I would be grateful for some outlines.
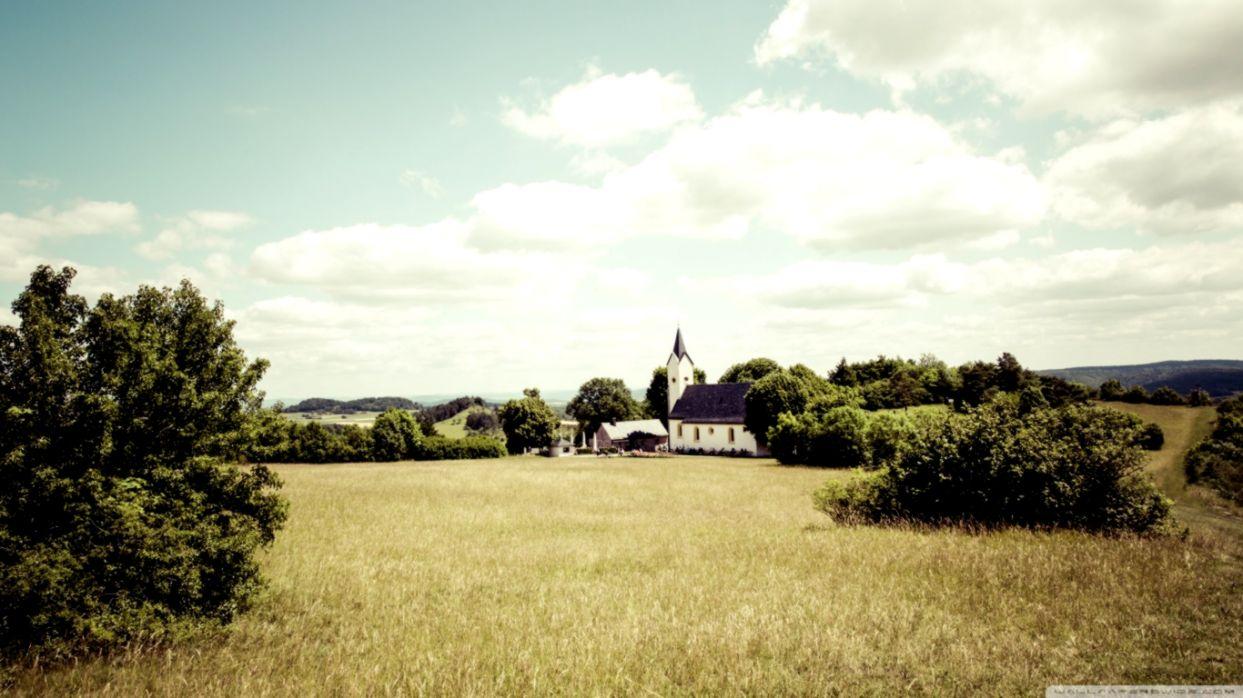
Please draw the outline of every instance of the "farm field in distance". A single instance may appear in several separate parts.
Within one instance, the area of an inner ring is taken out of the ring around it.
[[[291,519],[262,562],[272,588],[263,603],[218,637],[16,676],[17,693],[290,694],[545,694],[891,693],[1031,695],[1054,683],[1205,684],[1237,682],[1243,668],[1240,541],[1230,512],[1216,510],[1178,482],[1182,452],[1212,419],[1210,410],[1140,406],[1133,408],[1166,429],[1167,445],[1150,460],[1157,480],[1175,496],[1188,539],[1116,539],[1073,533],[931,531],[837,526],[811,508],[811,491],[827,479],[853,477],[852,472],[781,467],[769,460],[686,457],[661,459],[516,457],[497,461],[278,466],[291,502]]]

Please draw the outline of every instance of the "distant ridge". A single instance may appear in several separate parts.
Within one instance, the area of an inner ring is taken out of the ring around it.
[[[1096,388],[1109,379],[1117,380],[1125,386],[1140,385],[1150,391],[1166,386],[1184,394],[1198,387],[1205,390],[1215,397],[1222,397],[1243,392],[1243,360],[1195,360],[1181,361],[1172,360],[1145,364],[1131,365],[1091,366],[1041,370],[1036,373],[1075,381]]]

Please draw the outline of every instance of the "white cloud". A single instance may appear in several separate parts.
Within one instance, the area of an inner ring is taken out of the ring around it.
[[[1191,109],[1163,118],[1144,121],[1119,120],[1102,127],[1053,161],[1044,179],[1054,193],[1054,209],[1066,219],[1094,228],[1126,227],[1163,234],[1191,234],[1243,228],[1243,112],[1236,106],[1215,105]]]
[[[135,204],[118,202],[79,200],[67,208],[61,209],[46,207],[23,216],[8,212],[0,212],[0,236],[30,240],[43,237],[74,235],[91,235],[109,232],[135,232],[138,228],[138,212]]]
[[[755,47],[755,58],[761,65],[784,59],[828,57],[849,73],[881,81],[900,92],[921,84],[934,84],[962,76],[982,76],[1003,93],[1036,110],[1063,110],[1093,117],[1185,106],[1243,94],[1243,71],[1238,70],[1238,47],[1243,45],[1243,7],[1233,0],[1206,0],[1192,4],[1175,0],[1147,0],[1138,3],[1078,2],[1071,0],[950,0],[934,3],[863,0],[789,0]]]
[[[257,247],[250,257],[250,271],[256,278],[275,283],[310,286],[332,294],[378,301],[424,299],[443,301],[490,299],[503,291],[511,295],[529,287],[552,286],[574,277],[575,267],[559,268],[556,256],[535,253],[483,252],[466,244],[468,229],[463,223],[451,219],[424,226],[362,224],[326,230],[311,230]]]
[[[47,190],[54,189],[59,186],[60,182],[55,178],[39,176],[29,176],[17,180],[17,184],[22,188],[38,190]]]
[[[0,279],[13,281],[24,280],[36,265],[56,260],[64,264],[59,255],[46,255],[39,252],[40,245],[49,240],[78,235],[96,235],[111,232],[133,232],[139,229],[137,208],[131,203],[80,200],[63,209],[45,207],[24,216],[9,212],[0,212]]]
[[[563,244],[599,244],[629,236],[652,235],[711,238],[736,238],[755,228],[785,233],[819,248],[903,248],[951,240],[970,241],[1028,227],[1041,220],[1045,207],[1042,187],[1023,164],[979,155],[933,118],[908,112],[876,111],[861,115],[836,112],[817,105],[767,100],[757,93],[719,117],[675,133],[671,140],[638,163],[607,174],[598,187],[549,182],[504,186],[478,194],[472,202],[479,213],[475,243],[490,247],[547,247]]]
[[[690,87],[678,75],[662,74],[653,69],[625,74],[603,74],[593,67],[580,82],[565,87],[530,111],[507,102],[502,118],[507,125],[529,136],[594,148],[625,141],[640,135],[665,131],[684,123],[698,121],[703,114]]]
[[[167,260],[186,250],[226,250],[234,244],[234,239],[223,233],[229,233],[252,223],[253,219],[245,213],[226,211],[194,210],[181,217],[173,219],[152,239],[138,244],[135,248],[139,255],[152,260]]]
[[[405,186],[410,188],[415,189],[432,198],[440,198],[444,193],[444,189],[437,179],[429,175],[413,169],[406,169],[401,174],[399,178],[400,183]]]

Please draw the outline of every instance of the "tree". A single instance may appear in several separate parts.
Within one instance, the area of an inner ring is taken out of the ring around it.
[[[1144,403],[1149,400],[1149,396],[1146,390],[1141,385],[1135,385],[1130,388],[1121,396],[1120,400],[1130,403]]]
[[[581,386],[578,393],[567,405],[567,414],[580,422],[585,433],[594,435],[601,424],[626,420],[638,416],[641,411],[630,391],[621,379],[605,378],[591,378]]]
[[[406,410],[393,408],[385,411],[376,417],[371,429],[372,445],[371,454],[376,461],[393,461],[415,458],[424,434],[417,418]]]
[[[523,398],[509,401],[498,409],[498,417],[506,437],[507,450],[511,453],[521,453],[530,448],[543,448],[551,443],[559,425],[557,416],[541,397],[537,388],[525,389]]]
[[[1186,405],[1187,401],[1182,395],[1172,388],[1167,386],[1161,386],[1148,397],[1151,404],[1160,405]]]
[[[1197,407],[1212,406],[1212,399],[1209,393],[1203,389],[1197,387],[1189,393],[1187,402],[1190,406]]]
[[[958,397],[960,405],[978,405],[988,400],[992,393],[996,392],[998,367],[994,364],[978,361],[962,365],[958,369],[958,373],[961,380],[961,386]]]
[[[1125,392],[1124,386],[1117,379],[1110,379],[1103,382],[1098,389],[1099,398],[1103,401],[1118,401],[1122,399]]]
[[[78,650],[102,649],[140,638],[146,641],[169,637],[202,624],[226,622],[249,604],[262,584],[254,553],[272,542],[287,513],[276,476],[262,465],[242,468],[224,461],[237,455],[251,414],[258,410],[262,396],[255,388],[268,364],[247,359],[236,343],[221,304],[209,304],[187,280],[177,290],[143,287],[130,296],[103,295],[93,309],[69,290],[75,271],[40,266],[12,306],[21,326],[0,328],[0,518],[0,655],[35,649],[54,658]]]
[[[858,386],[859,379],[852,365],[843,357],[830,374],[830,381],[837,385],[848,387]]]
[[[733,383],[756,382],[768,374],[781,370],[781,366],[772,359],[760,357],[751,359],[745,362],[732,365],[719,379],[718,383]]]
[[[744,423],[746,429],[755,435],[758,443],[766,446],[769,429],[776,425],[780,414],[787,413],[798,415],[805,410],[812,395],[807,384],[786,370],[779,370],[767,374],[751,385],[744,397],[746,408]]]
[[[1014,356],[1008,352],[1004,352],[997,361],[996,387],[1005,392],[1018,392],[1027,381],[1028,373]]]
[[[480,434],[486,434],[496,431],[499,427],[499,421],[494,411],[490,409],[478,409],[469,413],[465,420],[465,429],[469,432]]]

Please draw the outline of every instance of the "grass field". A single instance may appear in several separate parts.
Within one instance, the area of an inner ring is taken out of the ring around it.
[[[283,413],[286,418],[301,423],[315,421],[321,424],[330,424],[353,425],[371,427],[380,412],[373,412],[335,413],[309,413],[297,412]]]
[[[836,527],[810,507],[810,492],[827,478],[851,474],[775,466],[773,461],[717,458],[617,459],[523,457],[494,461],[280,467],[293,508],[287,528],[263,561],[272,589],[262,604],[219,638],[17,675],[16,692],[185,695],[326,694],[894,694],[1039,694],[1048,683],[1238,683],[1243,675],[1243,575],[1237,539],[1206,521],[1192,521],[1189,539],[1112,539],[1065,533],[931,531]],[[1155,454],[1153,468],[1166,479],[1180,439],[1203,428],[1200,414],[1163,410],[1154,417],[1164,426],[1171,451]],[[1198,511],[1195,499],[1176,494],[1184,511]]]

